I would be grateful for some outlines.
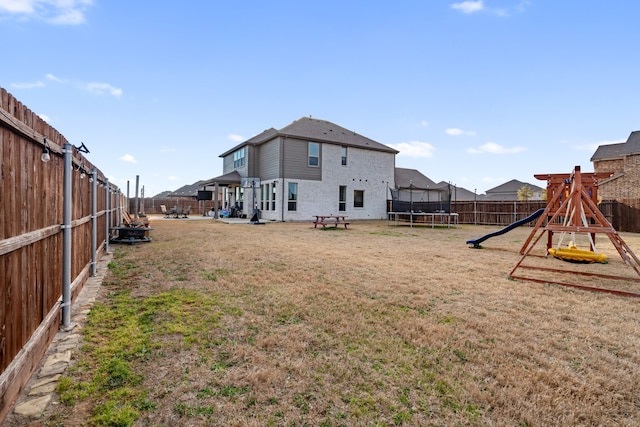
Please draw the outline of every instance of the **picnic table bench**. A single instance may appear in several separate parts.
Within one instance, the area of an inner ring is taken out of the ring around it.
[[[314,228],[317,228],[318,225],[322,225],[323,228],[330,227],[336,228],[340,225],[344,225],[345,230],[350,223],[350,222],[346,221],[346,216],[342,215],[316,215],[314,222]]]

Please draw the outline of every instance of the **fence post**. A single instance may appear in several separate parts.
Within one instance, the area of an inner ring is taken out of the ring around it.
[[[92,222],[91,235],[91,251],[92,255],[91,266],[91,276],[95,276],[97,272],[97,202],[97,169],[94,167],[91,172],[91,193],[92,197],[91,204],[91,218]]]
[[[63,145],[63,151],[64,155],[63,160],[64,167],[63,176],[63,222],[62,226],[63,238],[63,252],[62,297],[62,325],[65,330],[70,327],[71,297],[70,289],[71,283],[71,225],[72,203],[71,185],[72,167],[72,145],[68,142]]]
[[[105,207],[105,226],[106,230],[105,239],[105,253],[109,253],[110,229],[110,191],[109,180],[105,176],[105,186],[106,190],[105,195],[106,202]]]

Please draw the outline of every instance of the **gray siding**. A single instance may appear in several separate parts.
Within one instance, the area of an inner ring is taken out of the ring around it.
[[[279,166],[280,144],[280,137],[260,145],[257,151],[257,155],[259,168],[257,176],[258,176],[263,180],[268,180],[277,179],[279,176]]]
[[[322,145],[320,142],[320,158],[318,167],[308,167],[308,141],[304,140],[289,138],[284,139],[284,177],[289,179],[322,180]]]
[[[237,170],[239,174],[243,177],[249,176],[248,173],[249,170],[248,167],[250,160],[250,156],[252,152],[247,148],[245,147],[246,151],[245,152],[245,166],[234,169],[234,165],[233,152],[223,158],[223,174],[229,173],[235,170]]]

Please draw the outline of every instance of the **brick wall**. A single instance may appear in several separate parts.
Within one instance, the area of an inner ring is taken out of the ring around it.
[[[632,155],[619,159],[598,161],[594,162],[594,168],[595,172],[614,172],[614,178],[599,183],[598,193],[601,199],[609,200],[635,199],[640,198],[640,155]]]

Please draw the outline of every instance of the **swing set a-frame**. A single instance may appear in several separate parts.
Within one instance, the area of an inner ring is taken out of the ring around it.
[[[540,265],[529,265],[524,262],[527,257],[536,256],[531,253],[543,236],[547,232],[547,250],[543,256],[547,257],[551,254],[565,261],[582,262],[603,261],[607,257],[598,253],[595,244],[596,234],[605,234],[616,249],[623,261],[635,271],[636,275],[640,276],[640,261],[598,208],[598,179],[608,178],[610,173],[581,173],[579,165],[569,174],[553,174],[533,175],[538,179],[547,181],[547,207],[539,218],[520,251],[522,257],[509,274],[510,278],[549,284],[556,284],[576,288],[628,296],[640,297],[638,292],[565,282],[553,279],[568,274],[610,280],[621,280],[640,283],[640,277],[631,277],[597,273],[566,268],[562,269],[545,267]],[[521,270],[536,270],[550,272],[552,278],[527,277]],[[586,236],[589,242],[589,251],[576,249],[576,235]],[[566,235],[571,236],[567,248],[561,246]],[[554,249],[553,237],[557,232],[560,236]]]

